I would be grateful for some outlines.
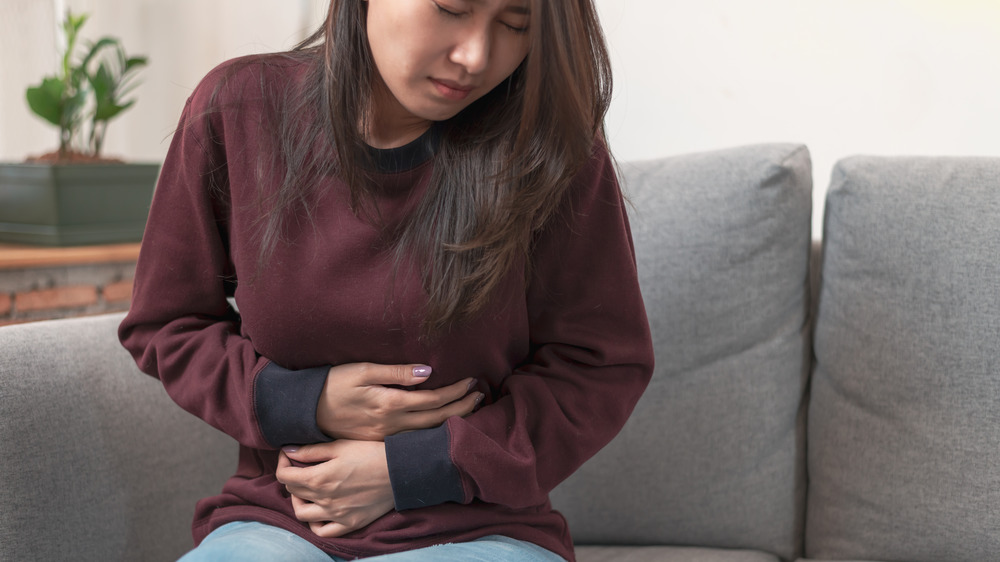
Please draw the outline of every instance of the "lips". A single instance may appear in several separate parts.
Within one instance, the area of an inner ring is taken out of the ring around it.
[[[471,85],[463,84],[454,81],[442,79],[431,78],[430,80],[435,87],[439,94],[448,99],[456,101],[465,100],[475,87]]]

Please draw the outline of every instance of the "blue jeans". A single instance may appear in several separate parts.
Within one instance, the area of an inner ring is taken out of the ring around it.
[[[329,555],[299,536],[279,528],[256,522],[235,522],[222,526],[208,535],[199,546],[182,557],[179,562],[347,562],[343,559]],[[365,559],[374,562],[437,562],[442,560],[466,562],[566,562],[563,558],[535,544],[495,535],[481,538],[471,542],[442,544],[406,552],[379,556]]]

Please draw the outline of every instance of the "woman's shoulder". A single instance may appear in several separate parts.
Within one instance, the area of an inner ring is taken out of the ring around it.
[[[210,70],[200,81],[191,95],[190,103],[203,108],[228,106],[233,104],[257,100],[271,93],[284,91],[292,84],[301,82],[311,62],[308,54],[292,53],[269,53],[242,56],[225,61]]]
[[[594,138],[589,156],[576,171],[573,182],[575,186],[571,191],[577,192],[581,190],[619,190],[617,163],[609,148],[603,132],[599,132]]]

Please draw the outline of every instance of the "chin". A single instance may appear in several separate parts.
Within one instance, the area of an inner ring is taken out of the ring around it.
[[[463,107],[457,110],[445,111],[429,111],[422,114],[417,114],[422,118],[431,121],[439,122],[442,121],[446,121],[458,115],[466,107]]]
[[[463,100],[467,103],[457,104],[431,104],[420,107],[415,107],[409,110],[411,114],[425,120],[434,121],[445,121],[454,117],[471,105],[475,101]]]

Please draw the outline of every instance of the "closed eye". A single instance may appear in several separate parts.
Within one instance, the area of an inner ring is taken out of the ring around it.
[[[446,7],[439,3],[433,2],[437,9],[442,15],[453,18],[458,18],[464,16],[465,12],[458,11],[453,8]],[[501,21],[500,23],[508,30],[516,34],[526,34],[529,30],[529,26],[519,26]]]
[[[520,27],[509,24],[505,22],[501,22],[503,26],[512,32],[519,34],[525,34],[529,31],[529,27],[525,26],[526,27]]]
[[[460,12],[454,11],[443,6],[435,2],[435,5],[440,13],[450,16],[454,17],[458,17],[462,15]]]

